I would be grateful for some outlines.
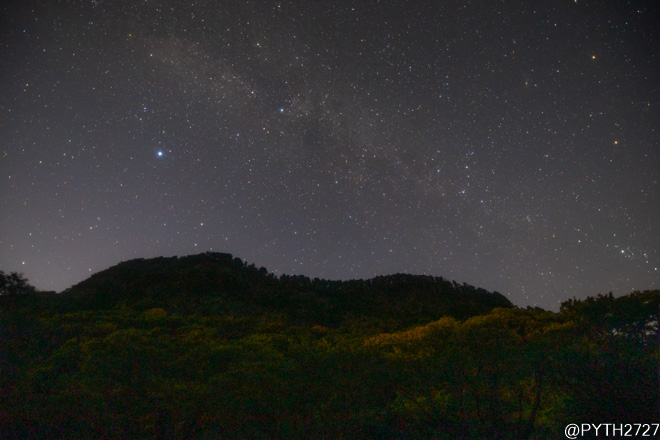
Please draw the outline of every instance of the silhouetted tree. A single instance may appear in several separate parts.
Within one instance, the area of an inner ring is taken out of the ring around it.
[[[6,295],[27,294],[36,292],[36,289],[28,283],[27,279],[21,274],[14,272],[7,274],[3,271],[0,271],[0,295]]]

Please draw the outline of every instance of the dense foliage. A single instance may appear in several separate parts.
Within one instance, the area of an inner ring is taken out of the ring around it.
[[[24,294],[35,293],[36,289],[28,283],[26,278],[21,274],[14,272],[7,274],[3,271],[0,271],[0,295],[20,295]]]
[[[0,295],[2,310],[0,340],[0,428],[3,438],[66,439],[109,438],[320,438],[394,438],[485,439],[562,438],[566,423],[657,422],[660,418],[658,311],[660,307],[660,291],[638,292],[615,299],[611,295],[565,302],[560,313],[514,308],[500,295],[434,278],[402,275],[344,283],[283,276],[279,278],[227,256],[216,254],[181,259],[137,260],[114,267],[61,294]]]

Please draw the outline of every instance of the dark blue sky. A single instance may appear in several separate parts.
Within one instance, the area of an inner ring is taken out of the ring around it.
[[[3,6],[0,33],[0,270],[23,272],[37,288],[59,291],[117,262],[138,257],[185,255],[209,251],[227,252],[275,272],[334,279],[364,278],[400,272],[435,275],[506,293],[514,303],[556,309],[562,300],[612,291],[616,294],[659,287],[660,55],[657,1],[495,1],[314,1],[97,1],[27,1]]]

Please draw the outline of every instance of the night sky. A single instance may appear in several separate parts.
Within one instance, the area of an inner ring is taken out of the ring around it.
[[[429,274],[501,292],[519,306],[535,305],[554,310],[567,298],[660,287],[660,49],[658,1],[211,1],[29,0],[3,6],[0,33],[0,270],[21,272],[39,289],[60,291],[118,262],[132,258],[226,252],[274,272],[346,280],[398,273]]]

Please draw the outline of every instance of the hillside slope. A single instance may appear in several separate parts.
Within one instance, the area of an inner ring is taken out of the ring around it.
[[[637,419],[643,432],[652,432],[660,415],[660,330],[658,326],[660,291],[635,292],[619,298],[608,295],[564,302],[559,313],[513,307],[503,296],[439,278],[399,275],[345,282],[272,275],[227,254],[206,254],[187,257],[127,261],[99,273],[59,295],[26,289],[0,296],[0,439],[187,438],[260,439],[338,438],[537,439],[562,437],[568,421],[582,420],[614,424]]]
[[[425,322],[445,316],[461,319],[485,313],[497,307],[514,307],[503,295],[436,277],[401,274],[382,276],[367,280],[333,281],[286,275],[277,277],[263,268],[256,268],[229,254],[206,253],[192,256],[130,260],[95,274],[88,279],[63,292],[63,296],[82,307],[105,308],[121,303],[128,303],[146,308],[159,306],[173,311],[236,314],[264,311],[286,313],[295,321],[314,321],[325,325],[332,324],[349,316],[375,316],[395,319],[406,323]]]

